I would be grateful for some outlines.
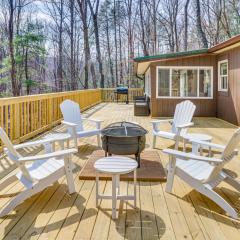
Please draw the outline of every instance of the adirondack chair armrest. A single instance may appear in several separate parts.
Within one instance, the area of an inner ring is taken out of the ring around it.
[[[77,127],[77,124],[65,121],[61,121],[62,124],[67,126],[70,127],[74,128]]]
[[[167,122],[171,124],[172,124],[173,120],[174,119],[163,119],[159,120],[155,120],[151,121],[153,128],[154,131],[158,132],[160,129],[159,128],[159,124],[163,123],[167,123]]]
[[[215,165],[222,163],[222,160],[217,158],[213,158],[197,155],[196,155],[192,153],[188,153],[172,149],[164,149],[163,151],[164,153],[175,157],[184,160],[192,159],[194,160],[206,162],[211,163]]]
[[[38,160],[40,160],[52,158],[56,158],[56,159],[60,157],[67,156],[65,155],[70,155],[78,152],[77,149],[73,148],[72,149],[68,149],[54,152],[51,153],[38,155],[34,156],[20,157],[18,160],[20,163],[31,162]]]
[[[82,120],[92,122],[96,124],[96,128],[99,129],[100,129],[101,124],[103,121],[104,120],[92,119],[86,118],[82,118]]]
[[[94,119],[86,118],[82,118],[82,120],[96,122],[103,122],[105,120]]]
[[[49,143],[53,143],[59,140],[57,138],[53,138],[49,137],[49,138],[37,140],[38,141],[32,141],[24,143],[18,144],[13,146],[16,150],[28,147],[38,146],[44,144]],[[6,149],[8,148],[4,149],[4,150],[8,150]]]
[[[189,139],[189,142],[196,144],[198,144],[202,147],[200,148],[206,149],[204,148],[208,149],[209,147],[220,150],[224,150],[226,146],[224,145],[222,145],[210,142],[197,140],[198,139]]]
[[[189,123],[178,125],[177,128],[181,129],[188,128],[194,125],[194,123],[193,122],[189,122]]]
[[[152,120],[151,123],[154,124],[158,124],[166,122],[171,122],[169,123],[173,122],[173,119],[159,119],[161,120],[157,119],[159,120]]]
[[[61,121],[61,122],[65,127],[70,128],[71,128],[70,134],[71,134],[73,138],[76,138],[77,126],[79,126],[75,123],[73,123],[65,121]]]

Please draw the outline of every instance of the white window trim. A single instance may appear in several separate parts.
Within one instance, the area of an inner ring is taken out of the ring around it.
[[[218,61],[218,91],[227,92],[228,92],[228,83],[229,78],[228,73],[228,59],[226,59],[224,60]],[[220,65],[223,63],[227,63],[227,75],[220,75]],[[220,77],[227,77],[227,88],[225,89],[222,88],[221,86],[222,86],[221,82],[222,78]]]
[[[211,66],[157,66],[156,69],[156,98],[163,99],[213,99],[213,67]],[[172,69],[179,69],[196,70],[198,71],[197,78],[198,83],[197,84],[198,88],[197,92],[198,96],[196,97],[175,97],[171,96],[172,80]],[[199,70],[200,70],[203,69],[210,70],[211,72],[211,97],[199,97]],[[158,93],[158,69],[169,69],[170,71],[170,79],[169,84],[170,82],[169,93],[170,93],[169,96],[159,96]]]

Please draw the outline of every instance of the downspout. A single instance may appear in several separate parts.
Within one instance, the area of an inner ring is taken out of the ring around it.
[[[145,74],[143,74],[143,77],[140,77],[140,75],[137,74],[137,70],[136,70],[136,74],[135,75],[137,77],[137,79],[139,79],[144,82],[144,88],[143,89],[145,91],[145,81],[144,81],[144,78],[145,78]],[[136,68],[137,69],[137,67]],[[138,64],[138,63],[137,63]],[[138,65],[137,66],[138,66]]]

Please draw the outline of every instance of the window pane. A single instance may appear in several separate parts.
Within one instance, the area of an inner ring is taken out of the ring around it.
[[[184,96],[187,97],[197,97],[197,77],[198,71],[196,70],[187,70],[184,74],[184,80],[185,78],[184,87]]]
[[[227,89],[227,85],[228,77],[226,76],[222,77],[221,78],[222,82],[221,80],[222,88],[223,89]]]
[[[207,70],[201,69],[199,71],[199,97],[211,97],[211,70]]]
[[[169,96],[170,77],[169,74],[170,76],[170,69],[159,69],[158,72],[158,95],[161,96]]]
[[[227,75],[228,73],[227,74],[228,69],[228,65],[226,61],[225,63],[221,63],[220,66],[220,75]]]
[[[179,97],[180,95],[180,70],[174,70],[173,68],[172,73],[172,97]]]

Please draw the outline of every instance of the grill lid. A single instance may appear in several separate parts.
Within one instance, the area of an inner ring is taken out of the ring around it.
[[[119,122],[113,123],[102,129],[101,134],[106,136],[119,137],[134,137],[143,136],[149,132],[139,125],[131,122],[127,122],[123,121],[124,122]]]
[[[128,93],[128,87],[120,86],[116,88],[116,92],[119,93]]]

